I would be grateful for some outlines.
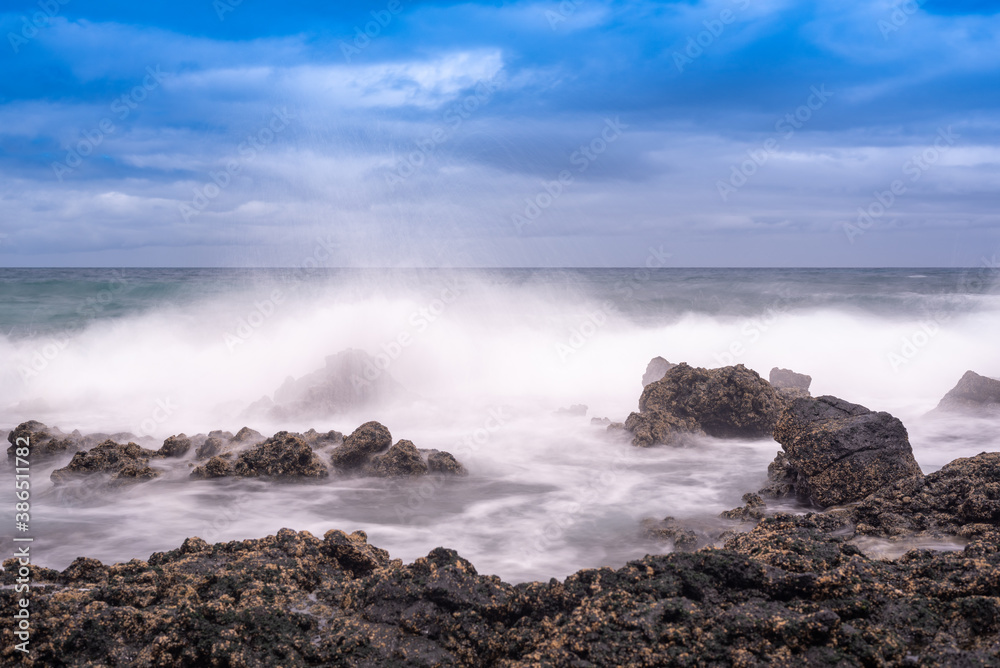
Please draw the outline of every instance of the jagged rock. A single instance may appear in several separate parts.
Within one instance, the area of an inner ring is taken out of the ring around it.
[[[35,420],[30,420],[20,424],[6,436],[10,445],[7,450],[7,456],[9,460],[14,460],[19,438],[27,438],[30,449],[30,457],[36,462],[69,452],[79,451],[85,447],[78,432],[68,436],[55,427],[51,428]]]
[[[970,370],[964,374],[955,387],[946,394],[932,413],[994,414],[1000,410],[1000,380],[982,376]]]
[[[241,444],[257,444],[267,439],[259,432],[248,427],[244,426],[229,440]]]
[[[331,462],[338,468],[344,470],[354,470],[362,468],[371,456],[387,450],[392,445],[392,438],[389,430],[378,422],[370,421],[360,426],[351,434],[345,438],[343,444],[334,449],[331,454]]]
[[[811,376],[794,372],[790,370],[775,367],[770,371],[769,378],[770,384],[777,389],[783,389],[800,390],[808,393],[812,378]]]
[[[303,440],[287,432],[279,432],[268,440],[240,454],[232,465],[233,475],[245,477],[327,477],[328,470],[321,460]]]
[[[303,440],[313,448],[316,449],[331,446],[339,445],[343,443],[344,438],[341,432],[333,430],[323,433],[318,432],[314,429],[310,429],[302,435]]]
[[[667,372],[676,365],[669,362],[660,356],[651,359],[642,378],[642,384],[644,388],[651,383],[662,379]]]
[[[198,459],[203,459],[215,456],[223,453],[224,449],[223,441],[217,437],[207,437],[202,445],[197,448],[195,457]]]
[[[77,452],[67,466],[53,471],[50,477],[54,484],[60,484],[82,475],[97,473],[111,473],[111,484],[122,484],[132,481],[153,479],[161,474],[147,465],[149,460],[157,456],[157,452],[143,448],[134,443],[122,445],[108,439],[91,450]]]
[[[192,445],[191,440],[187,438],[184,433],[169,437],[164,442],[157,454],[162,457],[183,457],[190,449]]]
[[[913,457],[906,429],[899,420],[884,412],[873,412],[866,408],[831,396],[796,399],[782,415],[774,430],[774,438],[782,445],[785,455],[775,461],[771,486],[760,491],[763,496],[776,496],[790,491],[818,505],[826,507],[860,500],[880,488],[903,478],[922,475],[920,469]]]
[[[377,362],[376,358],[361,350],[349,349],[326,358],[324,368],[297,379],[289,377],[274,393],[273,398],[265,397],[251,406],[247,413],[248,417],[264,411],[271,419],[280,420],[292,418],[320,418],[349,411],[355,411],[378,403],[400,398],[406,395],[405,389]]]
[[[427,463],[429,472],[463,476],[467,475],[467,471],[463,465],[455,459],[451,453],[443,451],[431,450],[427,456]]]
[[[324,552],[338,563],[340,567],[356,576],[362,576],[389,564],[389,554],[386,550],[367,544],[367,534],[363,531],[356,531],[349,535],[339,530],[331,530],[324,534],[323,547]]]
[[[646,519],[641,522],[644,537],[659,541],[671,541],[676,551],[688,551],[694,549],[698,542],[697,534],[672,517],[669,516],[660,521]]]
[[[639,400],[639,413],[632,413],[625,423],[625,428],[634,434],[633,444],[639,446],[676,443],[688,434],[704,432],[710,436],[725,438],[757,438],[770,436],[783,402],[774,389],[755,372],[741,365],[712,369],[694,368],[682,362],[670,369],[662,379],[646,386]]]
[[[954,460],[940,470],[923,477],[917,476],[905,478],[879,489],[862,501],[855,510],[858,534],[892,537],[920,533],[948,534],[969,536],[981,534],[985,530],[1000,530],[1000,451]]]
[[[765,503],[759,495],[751,492],[743,495],[742,499],[745,505],[741,507],[722,512],[720,518],[744,521],[756,521],[762,519],[764,516]]]
[[[233,475],[232,465],[224,456],[215,456],[203,465],[195,468],[189,476],[196,479],[207,479],[223,477]]]
[[[367,474],[381,477],[426,475],[428,471],[428,464],[424,462],[414,444],[408,440],[400,440],[384,454],[372,456],[364,470]]]

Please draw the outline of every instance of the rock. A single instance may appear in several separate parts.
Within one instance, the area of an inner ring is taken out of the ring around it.
[[[808,375],[800,374],[790,370],[775,367],[770,371],[769,378],[769,383],[777,389],[784,389],[801,390],[808,393],[812,378]]]
[[[232,475],[243,477],[296,477],[319,478],[328,476],[329,472],[322,461],[302,439],[287,432],[279,432],[271,438],[238,455],[232,466]]]
[[[979,535],[986,529],[1000,530],[1000,452],[990,452],[967,458],[956,459],[938,471],[922,477],[907,477],[876,491],[862,501],[855,510],[858,534],[891,537],[924,533],[928,534]]]
[[[349,349],[326,358],[324,368],[297,379],[289,377],[275,392],[272,399],[265,397],[250,408],[246,414],[248,418],[254,417],[253,412],[264,411],[272,420],[283,420],[293,418],[323,418],[341,413],[367,408],[380,403],[405,397],[407,392],[388,372],[378,366],[376,359],[364,351]],[[356,382],[360,378],[366,382]]]
[[[200,479],[209,479],[229,476],[233,475],[232,465],[227,459],[221,456],[215,456],[203,465],[195,468],[190,475],[191,478]]]
[[[356,470],[362,468],[371,456],[387,450],[392,445],[392,438],[389,430],[378,422],[370,421],[360,426],[351,434],[345,438],[343,443],[331,452],[331,460],[333,465],[342,470]]]
[[[744,522],[761,520],[764,516],[765,502],[758,494],[752,493],[743,494],[743,499],[745,506],[722,512],[719,516],[724,519],[740,520]]]
[[[595,426],[608,426],[613,422],[609,418],[605,417],[601,418],[595,417],[591,419],[590,423]]]
[[[669,362],[660,356],[651,359],[642,378],[642,384],[644,388],[651,383],[662,379],[667,372],[676,365]]]
[[[452,454],[444,451],[430,450],[427,456],[427,462],[428,468],[431,473],[437,473],[464,476],[468,473],[464,466],[459,462],[455,458]]]
[[[576,404],[567,408],[565,407],[561,408],[556,411],[556,415],[573,416],[585,416],[588,410],[588,406],[580,404]]]
[[[669,541],[673,544],[673,548],[678,551],[688,551],[694,549],[698,542],[698,538],[696,533],[679,522],[674,518],[669,516],[660,521],[647,519],[642,521],[643,535],[647,538],[659,541]]]
[[[71,480],[82,475],[97,473],[110,473],[112,485],[123,484],[140,480],[147,480],[158,477],[160,473],[148,466],[149,459],[157,456],[157,452],[145,449],[134,443],[122,445],[108,439],[91,450],[77,452],[67,466],[53,471],[49,477],[57,485]]]
[[[343,443],[344,438],[341,432],[333,430],[323,433],[318,432],[314,429],[310,429],[302,435],[303,440],[313,448],[318,449],[330,446],[336,446]]]
[[[224,452],[224,446],[223,441],[217,437],[208,437],[196,451],[196,459],[202,459],[212,457],[220,454]]]
[[[774,389],[755,372],[740,365],[708,370],[681,363],[670,369],[662,379],[646,386],[639,400],[639,413],[632,413],[625,423],[625,428],[634,434],[633,444],[639,446],[677,443],[687,435],[701,433],[720,438],[758,438],[770,436],[783,402]]]
[[[760,491],[764,496],[776,496],[790,491],[820,506],[826,507],[858,501],[882,487],[904,478],[921,475],[920,469],[913,457],[906,429],[899,420],[884,412],[873,412],[866,408],[831,396],[796,399],[782,415],[775,428],[774,437],[783,448],[785,457],[776,459],[771,480],[773,485]]]
[[[75,452],[85,448],[78,431],[73,435],[67,435],[56,428],[51,428],[35,420],[30,420],[20,424],[6,436],[10,445],[7,450],[8,461],[15,459],[17,447],[23,447],[24,440],[18,443],[18,439],[26,439],[30,448],[30,456],[33,461],[40,461],[60,455],[67,452]]]
[[[158,456],[165,457],[183,457],[190,449],[192,445],[191,440],[182,434],[169,437],[163,443],[161,447],[157,452]]]
[[[932,413],[993,414],[1000,410],[1000,380],[982,376],[970,370],[965,373],[954,388],[945,395]]]
[[[244,426],[231,438],[231,441],[241,444],[247,444],[251,445],[259,443],[267,439],[261,433],[248,427]]]
[[[389,564],[389,552],[368,544],[366,532],[356,531],[349,535],[339,530],[330,530],[324,535],[323,546],[324,553],[336,561],[341,568],[357,577],[362,576]]]
[[[426,475],[428,471],[428,464],[424,462],[414,444],[408,440],[400,440],[384,454],[372,456],[365,468],[365,473],[379,477],[408,476]]]

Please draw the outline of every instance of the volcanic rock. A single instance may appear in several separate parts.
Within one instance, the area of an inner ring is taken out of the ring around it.
[[[467,471],[463,465],[449,452],[434,450],[427,451],[427,462],[428,468],[431,473],[438,473],[463,476],[467,475]]]
[[[233,475],[232,463],[223,456],[214,456],[204,464],[195,468],[190,475],[191,478],[200,479],[209,479],[229,476]]]
[[[778,496],[793,493],[823,507],[858,501],[884,486],[908,477],[922,475],[913,456],[906,429],[898,419],[885,412],[873,412],[866,408],[831,396],[796,399],[782,415],[774,430],[774,437],[784,449],[769,468],[770,485],[760,492],[765,496]]]
[[[954,388],[945,395],[932,413],[945,412],[972,414],[991,414],[1000,411],[1000,380],[982,376],[970,370],[965,373]]]
[[[639,400],[639,413],[632,413],[626,421],[625,428],[634,434],[633,444],[639,446],[676,443],[685,434],[704,432],[710,436],[725,438],[757,438],[770,436],[783,402],[774,389],[755,372],[741,365],[712,369],[694,368],[682,362],[670,369],[662,379],[646,386]]]
[[[655,381],[661,380],[668,371],[676,365],[669,362],[660,356],[651,359],[642,378],[642,385],[645,387]]]
[[[331,462],[338,468],[342,470],[354,470],[362,468],[371,456],[387,450],[392,445],[392,438],[389,430],[378,422],[370,421],[358,427],[355,431],[345,438],[343,443],[331,452]]]
[[[774,367],[769,374],[769,381],[774,388],[779,389],[786,389],[801,390],[808,393],[812,378],[811,376],[794,372],[790,370]]]
[[[365,473],[379,477],[410,476],[425,475],[428,471],[428,464],[425,463],[415,445],[410,440],[400,440],[384,454],[372,456],[365,468]]]
[[[230,466],[223,458],[215,457],[208,463],[212,466],[198,467],[191,473],[192,477],[200,478],[230,475],[239,477],[310,478],[326,477],[329,473],[322,461],[300,437],[286,432],[279,432],[271,438],[239,454]]]
[[[641,522],[643,534],[646,538],[661,541],[670,541],[676,551],[688,551],[694,549],[698,541],[697,534],[669,515],[660,521],[645,519]]]
[[[51,428],[35,420],[30,420],[20,424],[6,436],[10,445],[7,450],[7,456],[9,460],[14,460],[17,447],[23,447],[24,440],[19,444],[18,439],[27,439],[30,450],[30,457],[37,462],[68,452],[74,452],[87,447],[83,444],[78,431],[71,435],[67,435],[56,428]]]
[[[148,466],[149,459],[159,456],[157,452],[143,448],[133,442],[123,445],[107,440],[90,450],[77,452],[67,466],[53,471],[50,476],[54,484],[61,484],[79,476],[97,473],[111,473],[111,484],[123,484],[134,481],[154,479],[161,473]]]
[[[758,494],[752,493],[745,493],[742,498],[745,505],[741,507],[722,512],[719,517],[726,519],[738,520],[744,522],[761,520],[764,516],[765,502]]]
[[[168,437],[163,443],[157,454],[162,457],[183,457],[190,449],[192,445],[191,440],[183,434]]]

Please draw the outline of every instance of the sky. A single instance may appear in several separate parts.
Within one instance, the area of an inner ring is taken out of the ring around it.
[[[275,2],[268,0],[176,0],[167,4],[128,0],[9,0],[0,13],[0,266],[700,266],[797,267],[980,266],[1000,251],[1000,2],[960,0],[817,2],[782,0],[490,2]]]

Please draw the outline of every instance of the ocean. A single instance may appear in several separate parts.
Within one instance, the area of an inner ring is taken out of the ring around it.
[[[994,260],[965,269],[682,269],[478,270],[0,269],[0,430],[33,418],[67,432],[133,432],[148,448],[175,434],[253,428],[263,433],[336,429],[346,434],[369,419],[384,423],[395,439],[453,452],[470,471],[467,477],[406,479],[337,478],[305,484],[252,480],[190,481],[190,460],[167,464],[162,478],[111,491],[52,485],[48,475],[70,458],[32,465],[31,515],[36,563],[59,569],[83,555],[114,563],[175,548],[189,535],[215,542],[267,536],[284,527],[321,534],[330,529],[362,530],[395,558],[411,561],[438,546],[453,548],[484,572],[515,582],[560,578],[585,567],[616,566],[668,548],[642,537],[641,520],[672,516],[707,531],[719,525],[718,512],[741,505],[741,494],[760,488],[779,445],[772,440],[697,440],[688,447],[636,449],[591,422],[592,417],[623,421],[637,406],[645,364],[655,356],[706,368],[742,363],[766,377],[773,366],[811,375],[813,396],[829,394],[898,416],[906,424],[917,461],[927,474],[953,459],[999,448],[997,422],[987,419],[924,417],[967,370],[1000,377],[1000,274]],[[323,368],[325,358],[351,348],[373,355],[372,378],[391,377],[406,389],[402,397],[321,417],[277,419],[247,409],[287,381]],[[0,486],[0,501],[14,505],[13,483]],[[787,510],[807,510],[787,501]]]

